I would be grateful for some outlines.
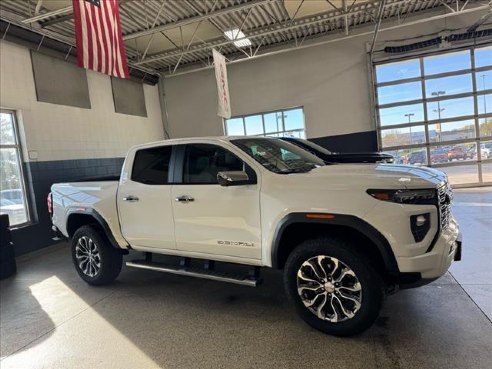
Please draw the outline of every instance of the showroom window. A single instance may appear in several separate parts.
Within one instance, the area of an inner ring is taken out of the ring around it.
[[[19,139],[15,112],[6,110],[0,110],[0,153],[1,157],[0,164],[0,214],[9,214],[10,226],[16,226],[29,222],[29,217],[28,204],[27,204],[25,187],[21,156],[21,149]]]
[[[304,114],[303,107],[283,110],[236,117],[225,120],[225,133],[229,136],[255,136],[290,137],[305,138]]]
[[[464,185],[480,183],[492,183],[492,46],[480,47],[476,47],[417,57],[410,59],[375,64],[378,128],[380,148],[384,151],[393,154],[397,163],[437,167],[447,173],[451,183],[455,185]]]

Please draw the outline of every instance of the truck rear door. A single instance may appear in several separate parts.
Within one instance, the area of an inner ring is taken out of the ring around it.
[[[169,145],[156,147],[142,148],[135,152],[133,162],[125,164],[125,170],[129,175],[123,174],[118,191],[117,202],[122,234],[132,247],[141,247],[161,249],[176,249],[170,182],[171,174],[171,162],[173,147]],[[133,153],[129,153],[129,159]]]

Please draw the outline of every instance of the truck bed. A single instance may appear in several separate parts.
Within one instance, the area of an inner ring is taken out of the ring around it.
[[[119,180],[114,177],[100,177],[97,182],[94,178],[78,182],[63,183],[55,184],[51,187],[52,198],[53,202],[53,224],[64,236],[69,237],[68,230],[68,218],[72,212],[80,213],[86,209],[87,214],[97,215],[104,219],[118,243],[123,247],[127,244],[122,237],[119,225],[116,202]]]

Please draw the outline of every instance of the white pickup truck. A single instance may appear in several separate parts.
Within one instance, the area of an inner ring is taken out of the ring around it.
[[[260,280],[260,267],[283,269],[286,292],[301,317],[316,329],[335,335],[351,335],[367,329],[377,318],[385,294],[407,287],[422,285],[443,275],[452,262],[461,258],[461,244],[458,226],[451,212],[452,192],[445,174],[434,169],[390,164],[328,164],[299,147],[275,138],[241,137],[224,137],[169,140],[133,147],[127,155],[119,180],[54,184],[47,200],[55,231],[72,240],[73,262],[78,273],[89,285],[107,284],[117,278],[122,266],[122,256],[132,250],[143,252],[142,260],[127,261],[127,266],[256,286]],[[248,275],[224,274],[215,262],[231,263],[252,266]],[[152,254],[178,255],[182,259],[178,265],[157,263]]]

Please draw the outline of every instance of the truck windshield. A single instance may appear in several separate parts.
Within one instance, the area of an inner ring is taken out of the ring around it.
[[[267,169],[275,173],[283,174],[296,173],[305,173],[317,167],[326,165],[322,160],[305,150],[299,147],[275,138],[246,138],[242,139],[235,139],[230,141],[262,165]]]

